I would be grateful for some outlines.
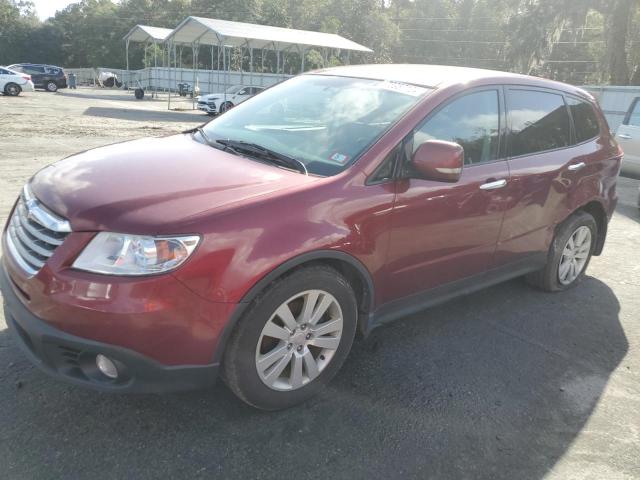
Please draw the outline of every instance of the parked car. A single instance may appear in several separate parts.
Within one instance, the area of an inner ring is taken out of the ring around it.
[[[0,67],[0,92],[5,95],[10,96],[18,96],[22,91],[30,92],[34,92],[34,86],[30,76],[12,70],[5,67]]]
[[[640,97],[636,97],[631,104],[622,124],[618,128],[616,132],[616,137],[624,151],[624,155],[622,163],[621,174],[633,177],[640,179]]]
[[[245,101],[260,92],[264,90],[265,87],[236,85],[229,87],[224,93],[215,93],[204,95],[198,97],[198,109],[205,112],[209,115],[215,115],[218,113],[223,113],[237,105]]]
[[[63,88],[67,88],[67,77],[63,69],[60,67],[42,64],[23,63],[19,64],[15,64],[8,67],[10,69],[30,75],[36,88],[44,89],[50,92],[55,92],[59,89]]]
[[[268,411],[292,406],[319,392],[340,369],[358,332],[364,336],[379,325],[469,292],[525,274],[532,285],[551,293],[577,286],[584,276],[591,257],[602,252],[609,221],[617,201],[616,182],[622,154],[593,96],[579,88],[538,78],[466,68],[410,65],[372,65],[335,68],[299,75],[267,90],[205,125],[179,135],[121,143],[80,153],[39,171],[26,184],[13,209],[2,238],[3,257],[0,275],[7,324],[29,359],[57,378],[106,391],[166,391],[212,384],[219,372],[238,398]]]

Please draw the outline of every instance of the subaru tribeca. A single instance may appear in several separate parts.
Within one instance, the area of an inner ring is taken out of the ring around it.
[[[105,146],[72,156],[37,172],[24,188],[11,213],[2,238],[4,255],[0,275],[7,323],[29,359],[59,379],[108,391],[154,392],[192,388],[212,383],[219,374],[242,401],[272,411],[297,404],[321,390],[342,366],[357,333],[364,335],[386,322],[446,300],[521,275],[535,286],[551,293],[573,287],[583,278],[591,256],[602,253],[608,222],[616,203],[616,179],[622,154],[592,96],[576,87],[528,76],[453,67],[406,65],[371,65],[327,69],[295,77],[269,89],[199,128],[181,134]]]

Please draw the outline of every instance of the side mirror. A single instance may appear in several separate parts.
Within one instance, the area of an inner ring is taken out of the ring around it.
[[[412,160],[413,170],[420,178],[430,180],[448,182],[457,182],[460,178],[462,172],[464,161],[464,151],[463,147],[456,143],[437,140],[428,140],[420,145],[414,154]]]

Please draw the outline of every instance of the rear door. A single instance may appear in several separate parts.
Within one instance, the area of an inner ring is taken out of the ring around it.
[[[31,75],[32,81],[36,87],[44,87],[45,83],[45,71],[43,66],[28,65],[22,67],[25,74]]]
[[[624,152],[622,167],[623,173],[635,175],[640,175],[640,97],[634,99],[626,116],[622,124],[618,129],[616,133],[616,137]]]
[[[586,165],[580,160],[590,146],[572,147],[572,126],[568,106],[562,93],[557,91],[527,87],[509,87],[505,89],[507,112],[507,144],[511,177],[510,192],[510,204],[506,211],[495,258],[496,266],[519,262],[528,262],[543,254],[547,249],[559,211],[564,209],[568,193],[579,181]]]

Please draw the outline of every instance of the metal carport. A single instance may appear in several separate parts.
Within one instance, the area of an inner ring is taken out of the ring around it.
[[[347,55],[351,51],[371,53],[371,49],[335,34],[262,25],[190,16],[178,25],[166,38],[170,53],[173,49],[174,63],[176,58],[175,45],[191,45],[193,54],[194,76],[194,88],[196,83],[199,48],[203,45],[211,47],[211,66],[213,71],[214,57],[214,46],[217,50],[217,83],[220,84],[220,57],[222,56],[223,73],[228,74],[231,56],[226,50],[234,48],[249,49],[250,74],[253,81],[254,49],[260,49],[262,53],[262,70],[264,70],[264,50],[273,50],[276,54],[276,75],[280,70],[281,64],[284,70],[284,57],[281,62],[281,55],[295,48],[301,57],[301,65],[300,70],[304,72],[305,52],[308,47],[317,47],[323,50],[323,60],[326,64],[328,50],[345,51]]]

